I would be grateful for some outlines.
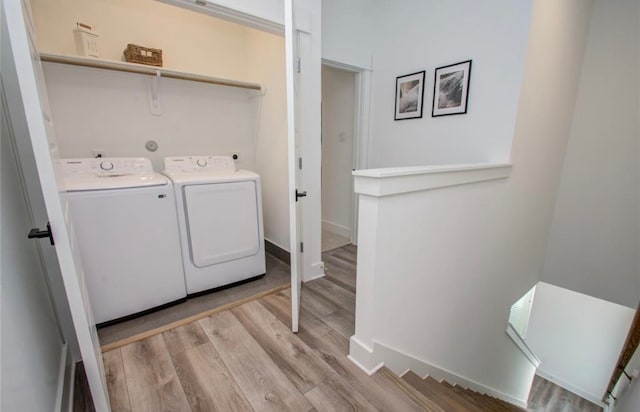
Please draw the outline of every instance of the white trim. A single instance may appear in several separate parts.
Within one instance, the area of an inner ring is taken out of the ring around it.
[[[323,277],[325,275],[324,270],[324,262],[321,261],[319,262],[312,263],[309,271],[305,272],[302,281],[305,282],[311,281],[311,280]]]
[[[373,350],[356,338],[356,336],[352,336],[350,339],[350,344],[348,358],[350,360],[357,366],[370,376],[384,365],[384,363],[377,360]]]
[[[325,273],[322,273],[318,275],[313,277],[310,279],[303,280],[304,283],[308,282],[325,277]]]
[[[511,170],[511,165],[506,163],[497,164],[467,164],[407,167],[361,170],[354,171],[354,189],[356,193],[377,197],[434,189],[438,188],[507,178]]]
[[[591,402],[599,406],[604,408],[606,406],[602,401],[600,396],[592,394],[574,385],[556,377],[540,368],[536,371],[536,375],[549,381],[565,389],[570,392]]]
[[[345,237],[351,239],[352,229],[342,225],[337,224],[337,223],[325,220],[322,220],[322,228],[325,230],[340,236]]]
[[[321,59],[322,65],[329,67],[354,73],[359,73],[367,69],[352,65],[343,63],[329,59],[323,58]]]
[[[194,0],[156,0],[161,2],[192,10],[196,12],[209,15],[244,25],[250,27],[279,35],[284,35],[284,21],[278,22],[257,16],[248,11],[224,6],[207,0],[205,6],[198,5]]]
[[[371,376],[384,366],[384,364],[380,363],[371,369],[368,369],[365,367],[349,354],[348,353],[347,358],[354,364],[369,376]]]
[[[62,410],[66,412],[73,412],[74,408],[74,400],[75,382],[76,364],[75,360],[68,358],[69,361],[65,369],[65,388],[63,396],[62,405]]]
[[[509,323],[505,332],[511,339],[520,350],[531,363],[534,367],[538,368],[542,362],[540,360],[529,347],[517,331],[513,327],[511,323]]]
[[[358,107],[354,144],[354,161],[353,165],[355,170],[366,169],[369,163],[369,152],[371,128],[370,117],[371,116],[372,74],[370,70],[362,69],[357,76],[357,109]],[[354,182],[352,226],[352,232],[351,241],[353,245],[358,245],[358,230],[359,198],[355,191],[355,182]]]
[[[63,404],[65,392],[65,388],[66,378],[65,380],[67,358],[68,354],[68,346],[65,342],[62,346],[61,351],[59,363],[58,384],[56,395],[55,407],[54,411],[59,412],[63,410]]]
[[[353,150],[352,169],[358,170],[363,169],[368,167],[368,157],[371,125],[370,124],[371,98],[371,77],[372,73],[370,69],[351,65],[323,58],[322,64],[329,67],[354,73],[356,74],[356,94],[354,116],[354,129]],[[352,197],[352,212],[351,221],[352,228],[350,238],[352,244],[357,245],[358,242],[357,237],[359,199],[354,190]]]

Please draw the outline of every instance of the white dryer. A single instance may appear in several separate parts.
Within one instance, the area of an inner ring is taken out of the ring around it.
[[[150,161],[145,158],[80,158],[59,160],[57,164],[60,173],[63,177],[88,292],[96,323],[103,323],[186,298],[186,292],[173,187],[168,178],[153,171]]]
[[[255,173],[245,170],[237,170],[233,158],[226,156],[185,156],[165,158],[165,174],[172,179],[175,188],[186,284],[188,295],[216,288],[265,274],[265,258],[260,177]]]

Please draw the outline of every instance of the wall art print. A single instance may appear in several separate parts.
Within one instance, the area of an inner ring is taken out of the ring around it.
[[[472,60],[462,62],[437,68],[435,72],[432,117],[459,114],[463,114],[467,112],[471,68]]]
[[[397,77],[396,81],[395,120],[413,119],[422,117],[424,93],[424,89],[425,71],[419,72]]]

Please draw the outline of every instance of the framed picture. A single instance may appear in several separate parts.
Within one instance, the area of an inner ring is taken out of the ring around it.
[[[418,118],[422,118],[422,112],[424,92],[424,87],[425,71],[415,73],[402,76],[396,78],[395,120],[400,120]]]
[[[459,114],[463,114],[467,112],[468,95],[472,60],[462,62],[438,68],[435,71],[434,89],[432,117]]]

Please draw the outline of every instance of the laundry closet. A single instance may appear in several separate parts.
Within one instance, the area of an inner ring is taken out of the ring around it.
[[[265,240],[277,250],[287,250],[289,245],[288,186],[284,38],[280,35],[255,29],[153,0],[31,0],[31,8],[37,36],[37,44],[42,56],[45,82],[56,134],[58,151],[60,159],[80,159],[145,158],[150,160],[151,172],[164,172],[166,158],[213,164],[217,161],[223,168],[251,170],[257,177],[261,216],[260,226]],[[126,66],[115,64],[110,67],[86,67],[86,59],[94,59],[98,62],[123,62],[123,50],[129,43],[162,50],[162,68],[146,74],[126,72]],[[99,57],[77,57],[81,52],[74,39],[74,30],[90,31]],[[79,233],[86,230],[92,219],[79,219]],[[181,228],[183,238],[195,232],[195,227],[185,229]],[[192,293],[209,289],[206,285],[187,292]],[[180,187],[176,194],[176,201],[180,209]],[[257,202],[240,196],[238,202]]]

